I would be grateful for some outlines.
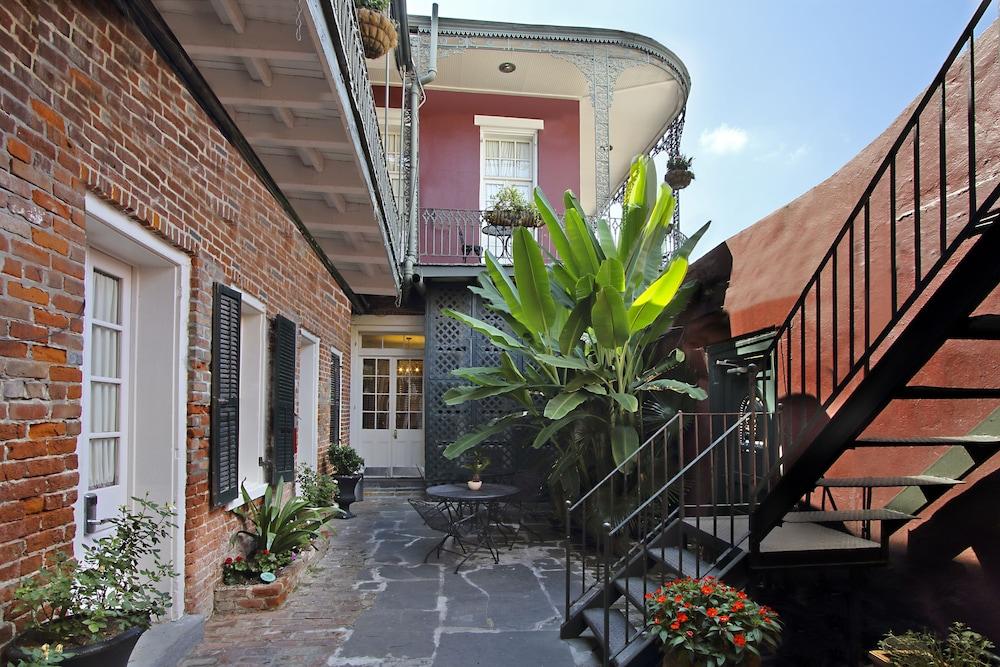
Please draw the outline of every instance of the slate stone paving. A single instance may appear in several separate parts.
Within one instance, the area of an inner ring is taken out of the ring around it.
[[[558,634],[564,600],[563,547],[556,541],[528,545],[522,540],[511,550],[502,550],[499,566],[486,553],[471,558],[457,575],[453,571],[458,557],[443,552],[441,561],[420,562],[437,539],[402,497],[380,497],[352,506],[358,517],[338,524],[339,531],[326,555],[307,574],[282,610],[238,616],[216,615],[206,623],[205,638],[181,667],[213,667],[219,665],[259,665],[353,667],[421,667],[598,666],[587,639],[560,641]]]

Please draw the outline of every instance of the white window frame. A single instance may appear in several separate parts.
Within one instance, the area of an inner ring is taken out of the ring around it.
[[[337,434],[336,440],[338,444],[343,445],[345,441],[343,437],[343,413],[345,405],[344,396],[344,379],[345,375],[344,364],[344,355],[342,351],[332,346],[331,347],[331,363],[335,356],[340,362],[338,366],[340,374],[339,383],[338,411],[336,415],[332,414],[332,409],[330,416],[330,432],[327,444],[328,446],[332,445],[333,433]],[[352,403],[350,394],[346,403],[348,406]],[[334,381],[331,373],[331,383]],[[348,433],[348,442],[350,437]]]
[[[267,360],[268,336],[268,320],[265,303],[238,289],[241,295],[240,359],[238,476],[240,483],[245,485],[251,499],[256,499],[264,495],[268,485],[264,467],[259,464],[266,454],[267,434],[266,429],[268,374]],[[242,490],[236,498],[227,504],[226,509],[230,510],[243,506]]]
[[[299,339],[296,352],[299,374],[296,390],[298,403],[296,407],[297,448],[296,455],[296,464],[309,463],[315,470],[319,466],[319,410],[320,338],[301,326],[299,332]],[[303,357],[307,349],[312,358]],[[309,461],[302,461],[306,454],[308,454]]]
[[[399,109],[389,108],[388,113],[384,107],[376,107],[376,111],[380,132],[394,133],[398,136],[400,144],[402,144],[402,122],[399,116]],[[387,171],[389,175],[390,185],[394,186],[394,192],[398,207],[403,201],[405,182],[402,166],[402,161],[408,157],[404,154],[399,154],[399,159],[396,164],[400,169],[394,170],[390,167],[389,151],[385,148]],[[388,139],[383,137],[384,148],[388,146]],[[395,190],[398,186],[399,192]]]
[[[544,121],[536,119],[475,115],[474,122],[480,129],[479,189],[480,209],[485,209],[488,205],[486,194],[485,179],[485,144],[487,139],[501,138],[512,138],[529,139],[532,149],[532,169],[530,190],[538,186],[538,132],[544,129]]]

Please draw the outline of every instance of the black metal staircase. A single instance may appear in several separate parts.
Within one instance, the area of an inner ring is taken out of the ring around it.
[[[655,664],[658,648],[645,632],[644,595],[677,576],[713,576],[738,582],[752,571],[792,567],[877,565],[887,562],[889,537],[1000,449],[1000,436],[918,437],[904,432],[889,438],[864,437],[864,432],[892,401],[920,399],[950,401],[1000,398],[1000,387],[929,386],[911,383],[948,339],[1000,341],[1000,314],[978,315],[976,311],[1000,282],[1000,174],[989,160],[977,160],[977,96],[977,67],[997,66],[995,53],[977,60],[975,38],[992,0],[984,0],[907,122],[775,336],[752,382],[769,402],[760,413],[679,415],[645,442],[632,458],[567,509],[566,604],[563,638],[591,631],[606,665]],[[963,447],[969,461],[959,473],[946,476],[913,471],[858,477],[831,477],[827,472],[844,452],[858,447]],[[874,506],[875,489],[919,489],[924,500],[911,510]],[[858,488],[862,501],[857,508],[837,508],[835,492]],[[958,141],[965,161],[953,159]],[[965,94],[955,97],[956,84]]]

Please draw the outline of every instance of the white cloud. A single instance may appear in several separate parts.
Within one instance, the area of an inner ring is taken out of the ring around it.
[[[781,143],[772,150],[759,156],[756,161],[765,162],[777,162],[788,165],[792,165],[798,162],[809,153],[808,145],[802,144],[794,148],[790,148],[785,143]]]
[[[744,129],[732,127],[724,123],[710,131],[706,130],[702,132],[699,142],[702,147],[712,153],[719,155],[733,154],[740,153],[748,143],[749,135]]]

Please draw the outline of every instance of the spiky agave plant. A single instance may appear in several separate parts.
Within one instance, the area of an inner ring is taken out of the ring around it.
[[[621,228],[616,238],[606,221],[598,220],[594,230],[587,223],[583,207],[571,192],[566,191],[564,220],[560,220],[541,190],[536,188],[534,199],[557,254],[546,267],[541,248],[528,229],[513,230],[513,280],[488,251],[478,286],[469,288],[506,321],[511,334],[463,313],[447,309],[446,314],[485,336],[501,350],[499,367],[459,368],[452,373],[470,383],[447,391],[443,398],[449,406],[497,395],[513,399],[522,410],[491,421],[451,443],[443,453],[451,460],[499,433],[518,427],[535,430],[534,448],[553,442],[558,452],[549,481],[562,498],[573,498],[631,455],[640,446],[642,394],[662,390],[704,399],[703,389],[664,375],[684,359],[680,351],[656,359],[656,341],[670,328],[690,297],[691,285],[684,285],[690,254],[708,225],[695,232],[663,267],[663,249],[676,202],[668,185],[658,183],[650,160],[643,155],[632,162]]]

